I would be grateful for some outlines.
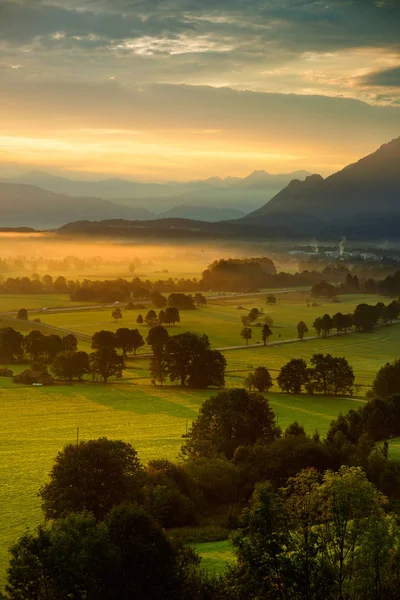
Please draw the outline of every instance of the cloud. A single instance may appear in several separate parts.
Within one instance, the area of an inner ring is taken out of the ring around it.
[[[400,66],[395,67],[371,73],[361,79],[364,85],[372,86],[385,87],[400,87]]]

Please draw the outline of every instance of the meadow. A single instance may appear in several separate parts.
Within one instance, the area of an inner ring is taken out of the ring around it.
[[[178,457],[183,435],[196,417],[201,404],[213,391],[194,391],[173,386],[155,387],[151,385],[148,368],[148,357],[129,357],[123,381],[111,381],[107,385],[88,382],[70,385],[59,384],[46,388],[18,386],[5,378],[0,378],[0,421],[3,425],[0,447],[0,503],[2,510],[0,537],[0,585],[4,580],[5,569],[8,561],[7,548],[25,529],[33,527],[41,521],[40,501],[37,495],[38,489],[46,480],[56,454],[67,444],[75,442],[79,427],[79,439],[85,440],[102,436],[128,441],[136,448],[143,463],[151,459],[163,457],[173,459]],[[331,422],[339,413],[363,405],[364,396],[380,366],[397,357],[400,340],[400,325],[378,328],[371,334],[349,334],[263,347],[259,328],[253,328],[255,346],[226,351],[227,367],[227,387],[241,387],[248,371],[260,365],[268,367],[275,379],[281,366],[292,357],[310,358],[314,352],[329,352],[337,356],[346,356],[354,369],[357,383],[362,387],[355,398],[327,398],[316,396],[280,394],[276,384],[267,396],[282,428],[297,420],[310,434],[317,430],[324,436]],[[242,345],[240,316],[256,305],[274,318],[272,342],[297,338],[296,324],[301,318],[307,323],[312,336],[311,321],[324,313],[349,312],[360,302],[375,303],[383,298],[359,295],[340,297],[340,303],[323,302],[317,307],[309,306],[308,294],[298,292],[277,295],[277,305],[267,307],[262,296],[219,297],[200,310],[181,312],[181,325],[170,328],[170,334],[188,330],[207,333],[214,347]],[[123,319],[116,325],[111,317],[111,309],[41,314],[42,323],[89,335],[100,329],[115,329],[122,326],[135,327],[138,310],[123,310]],[[203,566],[217,571],[223,568],[223,561],[231,557],[231,549],[227,541],[195,545],[204,557]],[[393,457],[400,457],[400,441],[392,439],[389,450]],[[8,317],[0,315],[1,325],[17,323]],[[79,341],[80,348],[89,352],[89,340]],[[39,326],[30,321],[22,324],[26,331]],[[142,325],[140,329],[144,338],[148,329]],[[34,299],[25,297],[25,306]],[[25,367],[21,365],[15,368],[16,372]]]

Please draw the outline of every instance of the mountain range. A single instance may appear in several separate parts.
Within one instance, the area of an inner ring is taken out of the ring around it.
[[[97,181],[77,180],[58,176],[42,171],[32,171],[16,177],[7,179],[8,183],[31,185],[59,194],[82,197],[95,197],[131,207],[144,207],[153,213],[159,215],[177,206],[199,206],[203,207],[236,209],[242,212],[238,214],[224,214],[220,217],[227,219],[237,217],[257,208],[271,198],[294,178],[303,179],[310,174],[306,171],[297,171],[286,174],[270,174],[265,171],[255,171],[245,178],[231,177],[224,178],[212,177],[208,179],[182,182],[157,183],[133,181],[115,178]],[[212,220],[217,220],[211,211]],[[210,218],[203,213],[204,218]]]
[[[381,217],[386,214],[400,213],[400,137],[383,145],[375,152],[346,167],[325,179],[317,174],[307,176],[304,181],[294,180],[260,208],[244,217],[243,222],[261,224],[281,223],[288,219],[300,221],[309,219],[320,222],[320,228],[347,226],[354,218],[368,221],[368,216],[374,218],[377,214]]]
[[[208,237],[248,237],[314,236],[327,237],[344,236],[367,239],[400,239],[400,137],[382,146],[375,152],[346,167],[325,179],[319,174],[307,175],[303,181],[296,177],[269,200],[267,191],[270,179],[288,176],[271,176],[264,172],[255,172],[243,179],[231,178],[224,180],[217,178],[185,184],[136,184],[150,187],[149,193],[154,193],[153,185],[168,186],[192,186],[192,202],[182,202],[182,196],[157,198],[160,203],[167,199],[175,204],[157,215],[149,210],[151,196],[145,200],[136,206],[118,203],[100,197],[64,195],[22,183],[0,183],[0,226],[14,226],[57,227],[67,222],[62,232],[96,235],[150,236],[173,238]],[[242,198],[241,208],[218,204],[220,191],[232,196],[237,192]],[[254,189],[263,199],[263,205],[243,216],[249,205],[247,200]],[[193,195],[201,193],[201,188],[209,202],[193,202]],[[82,182],[89,185],[111,186],[110,180],[104,182]],[[36,173],[37,180],[47,179],[47,174]],[[122,182],[126,185],[137,185],[133,182]],[[68,181],[70,185],[83,183]]]

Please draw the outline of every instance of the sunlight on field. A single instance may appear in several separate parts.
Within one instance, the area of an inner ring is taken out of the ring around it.
[[[197,415],[201,403],[216,392],[183,390],[176,386],[153,387],[150,382],[148,358],[129,356],[123,381],[112,381],[107,385],[87,383],[39,388],[18,387],[8,379],[0,378],[0,419],[4,425],[0,448],[0,504],[4,508],[0,538],[0,583],[4,580],[8,547],[26,528],[35,526],[41,519],[40,503],[37,494],[39,487],[45,482],[55,456],[66,444],[75,442],[79,426],[79,439],[84,440],[105,436],[130,442],[137,450],[143,463],[155,458],[177,459],[184,434]],[[225,351],[227,362],[226,383],[228,387],[241,387],[248,372],[261,364],[270,370],[275,384],[267,396],[282,429],[297,420],[310,434],[317,430],[324,437],[332,420],[339,414],[362,405],[364,395],[379,368],[397,356],[400,345],[400,325],[376,329],[373,334],[351,334],[298,342],[296,324],[303,319],[309,326],[309,335],[314,335],[311,324],[315,317],[325,313],[350,312],[361,302],[375,303],[383,299],[378,296],[342,296],[339,303],[324,302],[317,306],[309,306],[308,293],[297,292],[277,294],[276,306],[266,306],[264,295],[218,296],[201,309],[194,311],[181,311],[181,325],[169,328],[170,336],[188,330],[209,335],[213,348],[242,345],[240,317],[254,307],[262,308],[274,321],[272,344],[265,348],[261,340],[261,327],[253,327],[253,342],[261,344],[245,348]],[[329,352],[336,356],[346,356],[354,369],[359,390],[356,398],[326,398],[318,396],[280,394],[275,381],[280,368],[292,357],[310,359],[314,352]],[[140,310],[123,310],[123,319],[116,324],[111,316],[111,308],[99,310],[41,313],[42,327],[32,322],[19,322],[0,314],[1,326],[12,326],[25,332],[38,327],[45,333],[62,333],[59,329],[76,332],[80,336],[89,336],[101,329],[115,330],[119,327],[138,327],[136,320]],[[69,301],[67,295],[0,297],[3,311],[22,307],[67,306]],[[202,567],[219,573],[232,555],[229,543],[225,541],[198,545],[203,558]],[[400,443],[397,439],[390,442],[390,453],[393,458],[400,458]],[[90,337],[79,337],[79,348],[90,352]],[[292,339],[293,343],[274,345],[276,341]],[[26,365],[14,365],[13,370],[18,374]],[[139,326],[143,337],[147,337],[148,327]],[[149,351],[146,346],[140,349],[142,354]]]
[[[223,541],[211,542],[194,544],[195,549],[201,557],[201,568],[213,574],[222,574],[228,564],[234,562],[233,545],[227,540]]]

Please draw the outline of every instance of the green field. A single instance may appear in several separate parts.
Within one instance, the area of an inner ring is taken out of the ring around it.
[[[201,562],[200,567],[208,572],[216,574],[222,574],[228,564],[234,561],[234,557],[232,544],[226,540],[224,541],[199,543],[194,545],[195,549],[201,557]]]
[[[123,381],[111,381],[108,385],[88,383],[40,388],[20,387],[0,377],[0,417],[3,428],[0,444],[0,504],[2,508],[2,524],[0,536],[0,585],[3,580],[8,559],[7,548],[27,527],[33,527],[40,521],[41,513],[37,490],[45,482],[55,456],[66,444],[75,441],[78,427],[81,441],[104,436],[129,441],[138,451],[142,462],[161,457],[176,459],[186,428],[197,415],[200,404],[214,392],[210,391],[192,391],[174,386],[154,387],[150,384],[147,358],[130,357]],[[267,396],[283,429],[296,420],[311,434],[317,429],[324,436],[330,423],[339,413],[363,405],[364,395],[381,365],[399,356],[400,340],[400,325],[378,328],[371,334],[352,334],[265,347],[261,345],[243,349],[226,351],[227,365],[227,386],[240,388],[248,371],[260,365],[268,366],[274,378],[283,364],[293,357],[310,358],[314,352],[329,352],[337,356],[346,356],[354,368],[357,383],[363,386],[357,398],[325,398],[316,396],[280,394],[276,385]],[[377,296],[344,296],[339,303],[324,303],[317,307],[307,306],[307,293],[279,294],[276,306],[266,307],[262,296],[238,298],[220,297],[201,310],[181,312],[181,326],[170,328],[170,334],[188,330],[207,333],[214,347],[241,345],[239,316],[254,306],[261,308],[274,319],[272,342],[296,337],[296,324],[302,318],[310,326],[314,318],[326,312],[350,312],[360,302],[374,303],[382,299]],[[122,326],[137,327],[136,320],[139,311],[123,311],[123,320],[117,325],[112,321],[111,309],[41,315],[41,320],[52,326],[90,335],[101,329],[115,329]],[[227,541],[196,545],[204,558],[202,564],[204,568],[221,571],[224,558],[229,558],[231,550]],[[395,439],[390,446],[392,456],[400,457],[400,441]],[[15,325],[12,319],[0,315],[0,326]],[[35,298],[24,296],[24,307],[34,306]],[[257,337],[251,341],[261,341],[260,328],[253,327],[253,332]],[[20,325],[25,331],[37,326],[29,322]],[[89,351],[90,342],[80,342],[80,348]],[[147,335],[147,327],[141,327],[142,335]],[[52,296],[54,302],[63,301],[60,297]],[[14,368],[16,372],[26,367],[19,365]],[[238,305],[244,306],[247,310],[237,310]]]
[[[19,294],[0,294],[0,313],[12,311],[17,311],[21,308],[25,308],[28,310],[41,310],[44,308],[74,307],[89,304],[86,302],[72,302],[67,294],[39,294],[35,295]]]

